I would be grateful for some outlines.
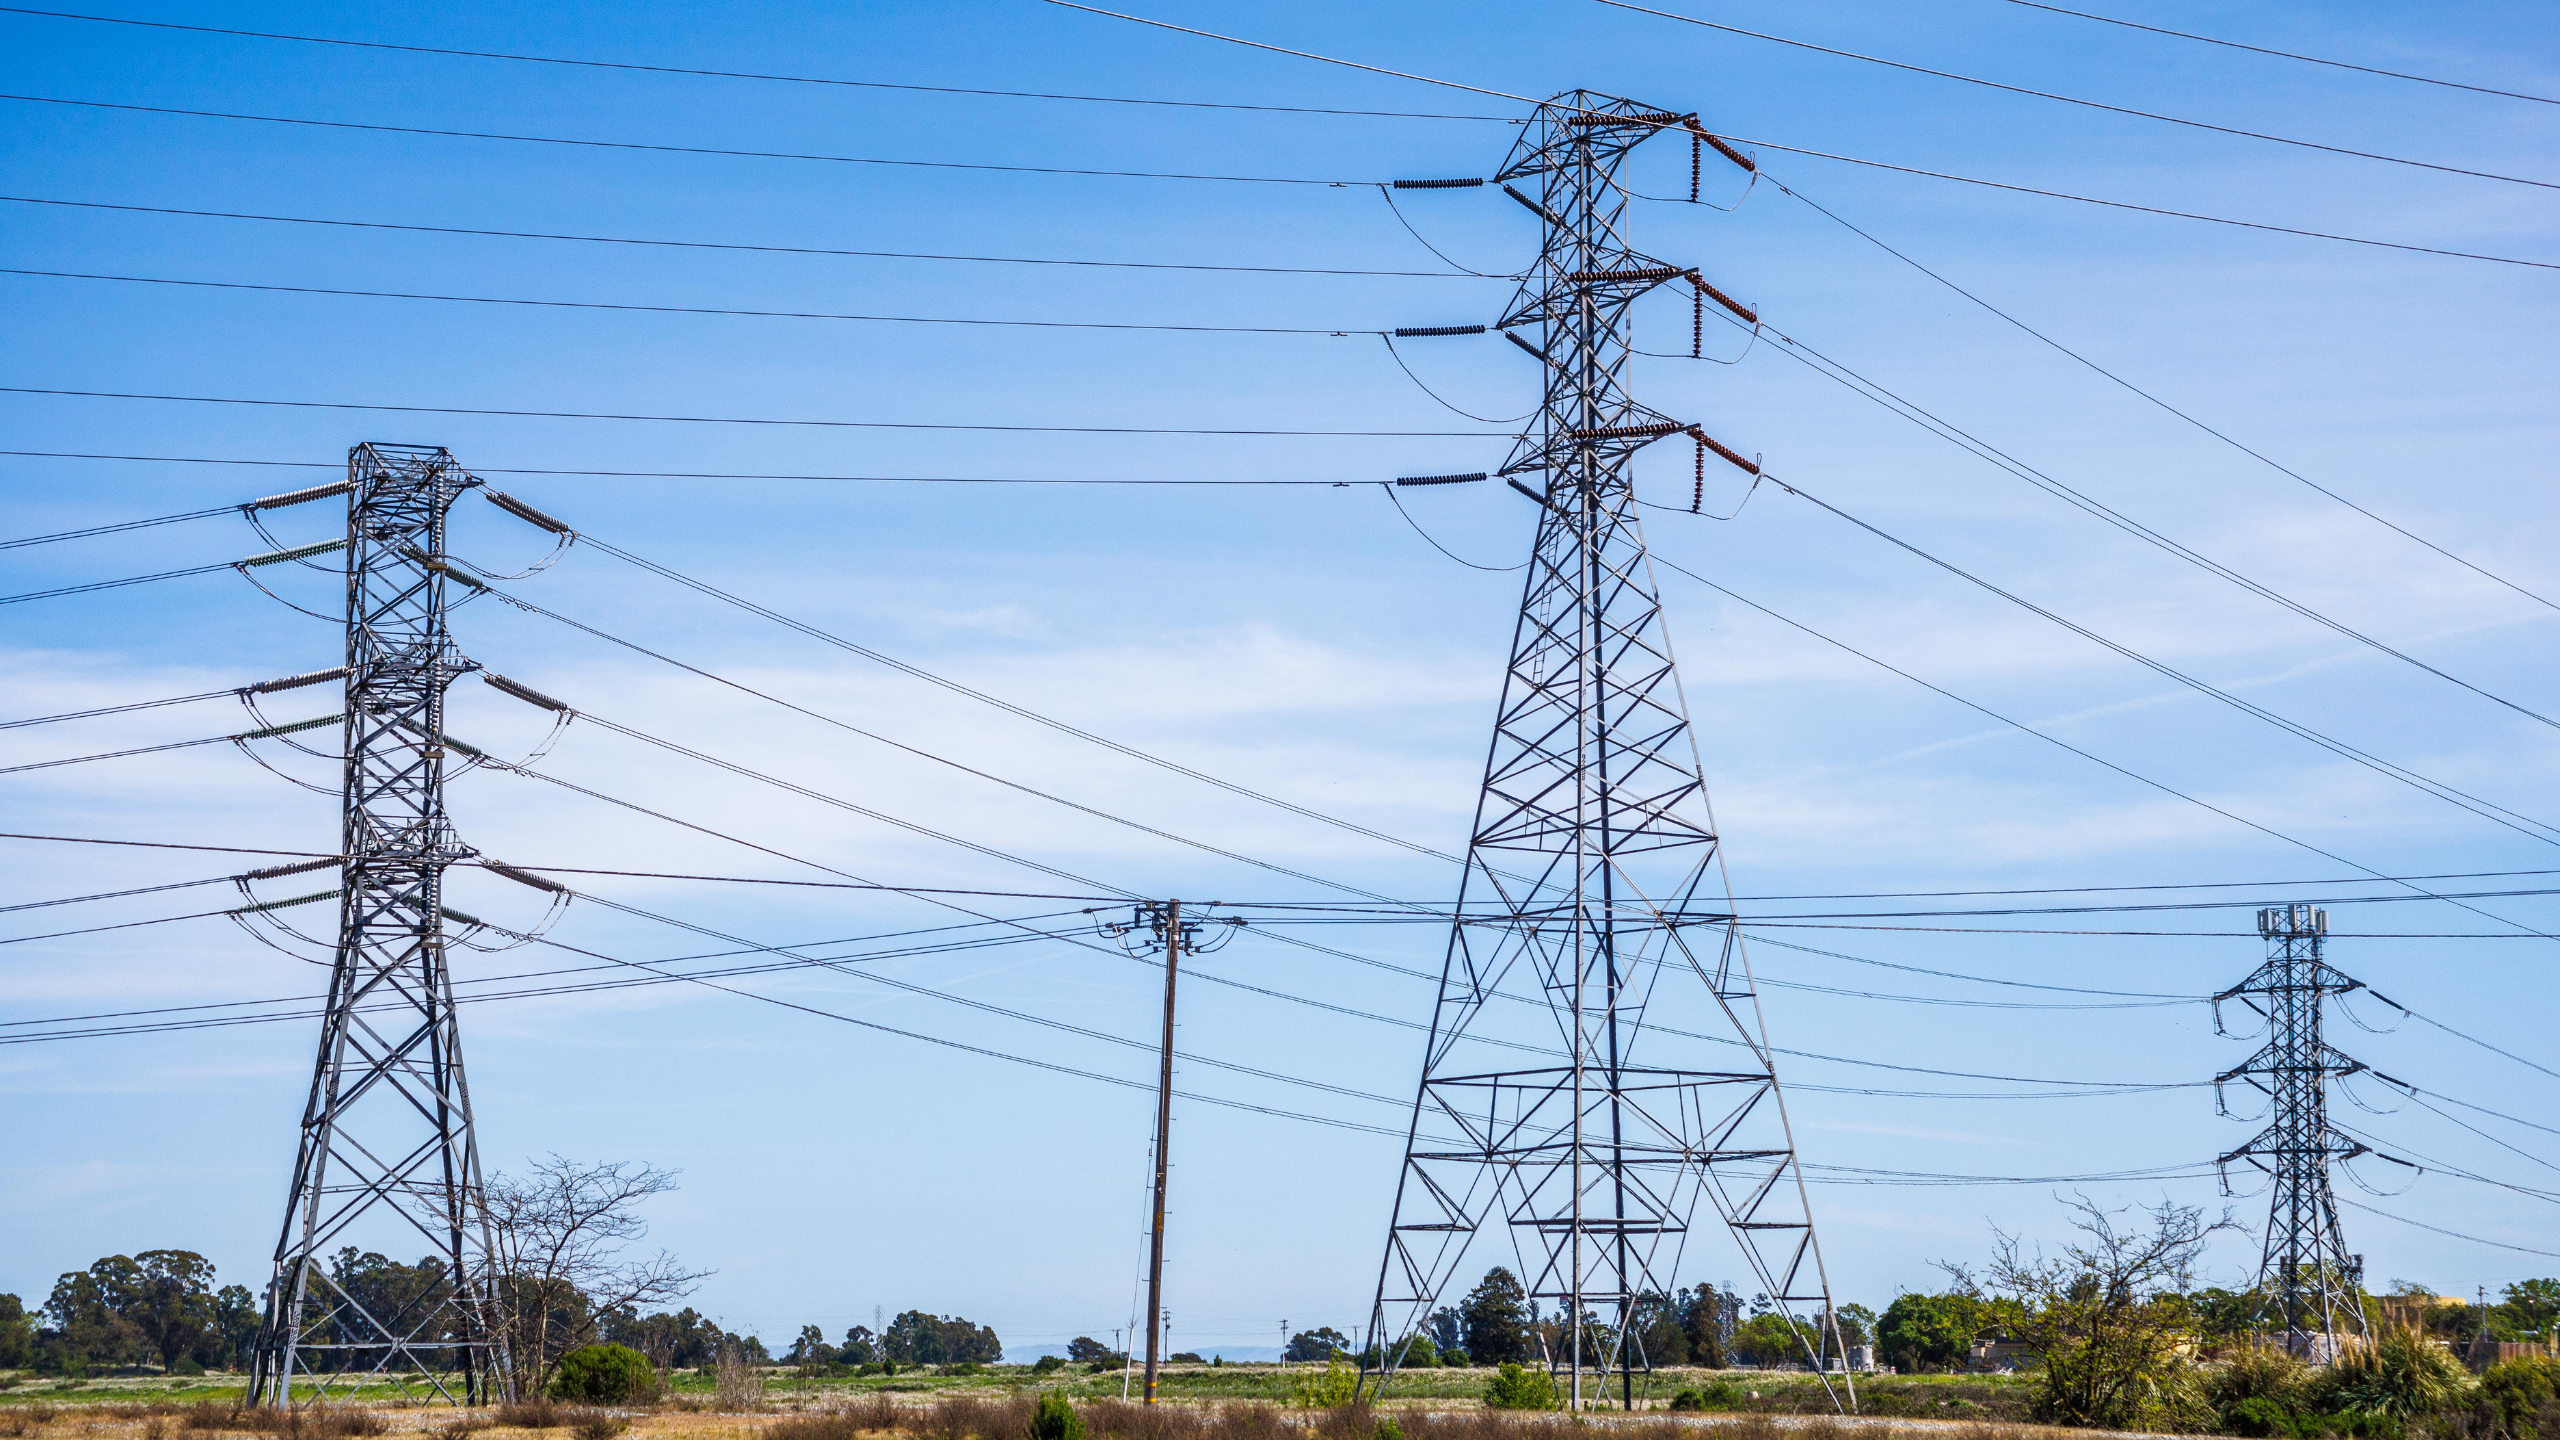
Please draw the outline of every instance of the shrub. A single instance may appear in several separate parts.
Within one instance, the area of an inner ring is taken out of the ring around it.
[[[559,1407],[546,1397],[537,1397],[529,1400],[510,1402],[499,1406],[493,1415],[499,1426],[540,1430],[554,1428],[564,1423]]]
[[[582,1408],[571,1412],[572,1430],[578,1440],[613,1440],[629,1429],[630,1421],[603,1409]]]
[[[1085,1440],[1086,1428],[1084,1419],[1064,1396],[1052,1393],[1043,1396],[1033,1414],[1029,1427],[1031,1440]]]
[[[2421,1330],[2403,1326],[2384,1331],[2375,1341],[2346,1350],[2312,1388],[2323,1408],[2408,1420],[2441,1408],[2468,1388],[2469,1378],[2460,1363]]]
[[[1300,1373],[1293,1387],[1293,1403],[1307,1407],[1331,1409],[1349,1407],[1357,1393],[1358,1373],[1347,1361],[1338,1355],[1328,1360],[1322,1371],[1311,1370]]]
[[[1704,1386],[1682,1390],[1673,1397],[1670,1408],[1675,1411],[1704,1411],[1730,1408],[1742,1398],[1739,1388],[1727,1381],[1713,1381]]]
[[[1439,1361],[1443,1367],[1461,1368],[1469,1365],[1470,1361],[1466,1351],[1457,1347],[1448,1347],[1439,1351]]]
[[[655,1398],[658,1388],[657,1376],[647,1359],[637,1351],[620,1343],[579,1346],[562,1356],[549,1391],[554,1398],[613,1404]]]
[[[1032,1366],[1032,1373],[1036,1375],[1046,1375],[1064,1367],[1067,1362],[1065,1358],[1054,1354],[1047,1354],[1040,1357]]]
[[[2480,1401],[2484,1416],[2500,1435],[2515,1440],[2528,1440],[2535,1435],[2537,1417],[2560,1396],[2560,1363],[2526,1358],[2492,1364],[2480,1377]]]
[[[1507,1410],[1552,1410],[1558,1407],[1558,1394],[1553,1378],[1542,1370],[1528,1370],[1516,1363],[1504,1362],[1487,1386],[1483,1400],[1489,1408]]]
[[[1373,1440],[1404,1440],[1403,1432],[1393,1415],[1379,1414],[1375,1419],[1373,1429]]]

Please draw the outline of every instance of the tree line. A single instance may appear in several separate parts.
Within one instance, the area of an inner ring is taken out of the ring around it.
[[[938,1316],[919,1310],[902,1311],[879,1334],[860,1324],[849,1329],[841,1345],[828,1345],[821,1327],[805,1324],[783,1361],[811,1372],[893,1373],[901,1367],[994,1364],[1002,1359],[1003,1345],[995,1330],[957,1316]]]

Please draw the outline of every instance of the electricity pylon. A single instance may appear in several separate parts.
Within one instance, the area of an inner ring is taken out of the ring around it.
[[[437,1394],[470,1404],[505,1389],[504,1364],[484,1291],[491,1281],[482,1180],[447,963],[442,888],[446,867],[474,853],[454,836],[445,807],[445,695],[452,681],[478,667],[456,650],[447,628],[445,526],[450,503],[477,482],[443,448],[366,443],[350,451],[347,480],[346,703],[340,920],[328,1000],[271,1282],[251,1395],[260,1403],[289,1404],[296,1379],[315,1381],[322,1393],[347,1374],[416,1376]],[[421,1238],[437,1275],[403,1287],[405,1295],[353,1294],[325,1257],[361,1234],[396,1260]]]
[[[2250,1059],[2215,1078],[2219,1107],[2222,1086],[2237,1079],[2261,1091],[2270,1099],[2270,1124],[2246,1144],[2218,1158],[2228,1190],[2227,1167],[2242,1162],[2270,1176],[2270,1209],[2257,1285],[2259,1323],[2280,1323],[2288,1350],[2318,1361],[2333,1357],[2341,1334],[2364,1335],[2367,1328],[2362,1306],[2362,1256],[2348,1252],[2340,1229],[2329,1168],[2368,1151],[2329,1125],[2326,1107],[2328,1083],[2369,1068],[2323,1040],[2323,1008],[2327,998],[2363,988],[2362,983],[2327,965],[2322,953],[2329,918],[2320,907],[2296,904],[2259,910],[2258,927],[2269,944],[2268,958],[2249,977],[2214,997],[2218,1024],[2220,1004],[2235,1000],[2266,1018],[2267,1042]]]
[[[1543,406],[1500,472],[1539,505],[1538,526],[1371,1315],[1385,1380],[1483,1230],[1507,1231],[1532,1303],[1561,1320],[1547,1358],[1582,1406],[1586,1371],[1617,1371],[1623,1403],[1647,1361],[1637,1320],[1668,1299],[1698,1203],[1710,1204],[1781,1315],[1811,1314],[1796,1338],[1817,1370],[1840,1361],[1837,1325],[1747,957],[1724,889],[1718,839],[1631,488],[1631,457],[1651,441],[1683,433],[1749,472],[1758,466],[1627,394],[1630,307],[1654,287],[1679,278],[1743,314],[1695,272],[1628,248],[1619,167],[1634,146],[1671,129],[1747,164],[1688,116],[1578,90],[1541,105],[1495,179],[1543,224],[1543,249],[1497,328],[1542,365]],[[1533,1069],[1503,1068],[1526,1050],[1554,1057]]]

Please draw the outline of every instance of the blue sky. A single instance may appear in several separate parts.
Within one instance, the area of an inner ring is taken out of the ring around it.
[[[1434,847],[1463,843],[1518,577],[1455,565],[1420,539],[1371,481],[1498,460],[1497,430],[1424,394],[1372,335],[1155,333],[538,309],[6,275],[0,385],[316,402],[951,424],[1455,432],[1397,439],[745,427],[386,413],[0,394],[9,450],[329,463],[366,438],[444,444],[494,483],[600,537],[861,643],[1184,764]],[[747,310],[1370,331],[1491,320],[1507,286],[1451,272],[1382,202],[1375,181],[1487,173],[1513,131],[1500,121],[1303,115],[996,98],[577,69],[0,15],[10,94],[232,113],[697,148],[1353,181],[1337,187],[907,169],[318,128],[7,101],[7,194],[21,198],[482,229],[856,250],[1442,273],[1313,276],[821,257],[367,230],[0,202],[13,269],[200,281]],[[2180,543],[2517,707],[2552,715],[2559,612],[2461,567],[2115,387],[1782,192],[1771,179],[2357,506],[2555,598],[2550,271],[2343,245],[2072,204],[1764,151],[1768,178],[1706,170],[1706,199],[1643,204],[1637,242],[1758,306],[1773,327]],[[774,1341],[875,1308],[960,1313],[1018,1345],[1125,1325],[1140,1250],[1147,1098],[690,987],[517,999],[467,1007],[473,1092],[494,1169],[551,1151],[683,1171],[653,1237],[713,1269],[694,1303]],[[1165,4],[1145,13],[1260,40],[1538,97],[1583,86],[1677,108],[1741,137],[2095,196],[2419,245],[2554,261],[2548,190],[2243,140],[1951,83],[1569,0],[1402,8]],[[1749,896],[2245,882],[2251,904],[2384,888],[2328,883],[2353,872],[1986,718],[1715,592],[1667,574],[1664,592],[1738,888]],[[2531,818],[2560,810],[2550,725],[2323,629],[2142,543],[1833,384],[1764,339],[1711,326],[1710,354],[1643,360],[1637,392],[1889,534],[2270,711]],[[1773,611],[2119,766],[2355,863],[2410,876],[2560,869],[2551,845],[2424,795],[2178,686],[1767,485],[1718,523],[1685,510],[1689,456],[1640,465],[1656,552]],[[1511,116],[1510,103],[1035,5],[136,7],[115,14],[469,49],[932,86]],[[272,1243],[314,1027],[307,1021],[7,1046],[0,1288],[39,1297],[101,1254],[175,1246],[256,1285]],[[689,594],[586,547],[513,584],[527,598],[869,729],[1209,844],[1402,897],[1444,896],[1450,867],[1136,764]],[[2554,108],[2140,35],[1998,1],[1688,12],[1842,48],[2243,128],[2512,175],[2546,178]],[[488,665],[605,717],[1080,875],[1145,894],[1303,900],[1326,893],[950,772],[482,602],[456,633]],[[1178,1344],[1267,1344],[1283,1319],[1351,1327],[1365,1311],[1396,1142],[1200,1105],[1179,1110],[1168,1302]],[[2096,1098],[1955,1100],[1834,1093],[1859,1088],[2048,1093],[1818,1060],[1793,1061],[1801,1151],[1810,1162],[1986,1176],[2079,1175],[2169,1165],[2193,1175],[2252,1128],[2217,1116],[2206,1088]],[[13,717],[225,688],[334,662],[327,627],[222,574],[0,608]],[[2030,1078],[2193,1083],[2238,1062],[2204,1006],[2018,1011],[1770,990],[1777,1044],[1871,1062]],[[2203,931],[2189,936],[1798,929],[1764,933],[1862,959],[2036,983],[2200,995],[2256,963],[2246,910],[1902,922],[2079,931]],[[334,840],[329,797],[292,788],[225,745],[7,776],[11,830],[321,850]],[[1056,881],[574,726],[543,765],[565,778],[825,863],[914,885],[1046,892]],[[2452,1029],[2551,1065],[2551,943],[2447,904],[2340,905],[2331,958]],[[2124,0],[2126,17],[2514,91],[2560,94],[2548,17],[2522,4],[2405,9]],[[215,920],[14,945],[1,952],[8,1021],[311,993],[318,973]],[[1814,1189],[1836,1291],[1874,1305],[1978,1252],[1990,1225],[2059,1233],[2054,1184]],[[2410,1225],[2552,1251],[2548,1201],[2443,1173],[2342,1185],[2350,1242],[2376,1279],[2423,1278],[2448,1294],[2555,1264]],[[600,869],[810,875],[778,861],[498,773],[454,786],[466,839],[502,860]],[[0,456],[12,536],[233,503],[313,482],[326,470]],[[1232,988],[1185,994],[1186,1050],[1393,1095],[1412,1083],[1413,1032]],[[1157,1002],[1152,971],[1062,943],[880,961],[883,974],[1143,1040]],[[901,898],[599,878],[592,888],[761,943],[814,943],[950,923]],[[881,1023],[1135,1079],[1140,1053],[830,974],[765,976],[741,986]],[[2444,1096],[2547,1122],[2559,1080],[2416,1023],[2332,1037],[2365,1060]],[[8,593],[222,562],[267,548],[234,519],[8,552]],[[2339,1115],[2396,1154],[2550,1189],[2549,1134],[2453,1107]],[[1267,989],[1417,1021],[1428,985],[1250,936],[1202,970]],[[13,904],[225,874],[221,856],[5,841]],[[1493,190],[1405,193],[1402,218],[1455,266],[1500,272],[1524,263],[1534,230]],[[1508,567],[1525,552],[1531,516],[1498,486],[1407,492],[1412,520],[1457,556]],[[1501,418],[1531,403],[1525,362],[1489,337],[1406,347],[1415,376],[1460,410]],[[8,764],[241,728],[219,703],[5,733]],[[2014,1001],[2038,995],[1764,946],[1761,973],[1799,986]],[[495,474],[499,470],[1350,482],[1345,487],[931,485]],[[696,935],[574,906],[558,938],[632,959],[716,949]],[[1196,1066],[1184,1086],[1233,1099],[1393,1125],[1394,1108]],[[209,909],[212,889],[20,913],[21,934]],[[532,711],[467,686],[454,728],[500,750],[539,739]],[[470,502],[456,549],[513,572],[540,537]],[[1319,938],[1404,965],[1436,964],[1428,927],[1340,928]],[[2084,1187],[2107,1202],[2220,1203],[2210,1178]],[[1686,354],[1686,307],[1665,295],[1638,322],[1646,347]],[[1631,172],[1653,194],[1686,196],[1687,155],[1670,143]],[[523,923],[529,892],[457,882],[458,904]],[[466,979],[561,968],[542,950],[468,957]],[[2560,922],[2548,897],[2475,901],[2527,928]],[[328,534],[322,507],[276,517],[287,540]],[[1732,471],[1709,476],[1705,509],[1730,511],[1745,491]],[[2217,1279],[2255,1258],[2253,1236],[2217,1248]],[[289,598],[330,605],[321,576],[287,576]],[[1740,1276],[1706,1245],[1683,1278]],[[327,783],[321,762],[279,754],[276,768]]]

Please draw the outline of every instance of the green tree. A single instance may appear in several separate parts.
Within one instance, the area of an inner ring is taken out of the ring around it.
[[[1729,1366],[1728,1341],[1739,1320],[1739,1304],[1729,1293],[1702,1282],[1686,1292],[1674,1292],[1690,1363],[1717,1370]]]
[[[2539,1278],[2518,1281],[2505,1286],[2498,1309],[2520,1335],[2548,1339],[2560,1325],[2560,1279]]]
[[[45,1324],[52,1332],[52,1359],[66,1373],[85,1373],[90,1366],[132,1364],[148,1353],[145,1338],[124,1312],[140,1281],[140,1268],[130,1256],[108,1256],[97,1261],[86,1271],[60,1275],[43,1310]]]
[[[896,1316],[882,1336],[881,1347],[885,1358],[904,1364],[994,1363],[1001,1360],[1003,1345],[994,1330],[955,1316],[938,1317],[912,1309]]]
[[[1785,1315],[1773,1311],[1753,1316],[1737,1327],[1732,1342],[1736,1355],[1755,1365],[1768,1366],[1809,1363],[1807,1345],[1818,1344],[1818,1332],[1809,1320],[1800,1319],[1792,1326]]]
[[[1853,1302],[1836,1308],[1835,1315],[1842,1345],[1873,1345],[1879,1320],[1875,1313],[1863,1304]]]
[[[1681,1324],[1679,1308],[1673,1299],[1657,1293],[1639,1294],[1629,1311],[1627,1329],[1635,1348],[1635,1359],[1647,1369],[1688,1364],[1689,1356],[1688,1338]]]
[[[1067,1358],[1072,1362],[1081,1364],[1104,1363],[1116,1363],[1123,1357],[1104,1343],[1087,1336],[1078,1336],[1069,1343]]]
[[[1086,1440],[1086,1423],[1067,1398],[1053,1391],[1043,1395],[1032,1417],[1029,1428],[1031,1440]]]
[[[253,1363],[257,1339],[263,1324],[263,1314],[257,1298],[246,1286],[235,1284],[222,1287],[212,1298],[212,1323],[194,1358],[208,1368],[247,1369]]]
[[[136,1255],[130,1293],[123,1297],[125,1314],[149,1350],[157,1354],[164,1369],[175,1367],[181,1357],[193,1354],[212,1332],[216,1307],[211,1287],[216,1272],[212,1263],[198,1253],[175,1250],[154,1250]]]
[[[1311,1362],[1327,1360],[1335,1356],[1349,1354],[1349,1340],[1338,1331],[1328,1326],[1300,1332],[1293,1336],[1284,1351],[1284,1359],[1293,1362]]]
[[[2164,1201],[2135,1224],[2083,1197],[2072,1204],[2079,1237],[2052,1259],[2028,1250],[2017,1236],[1995,1230],[1996,1245],[1984,1283],[1992,1324],[2043,1362],[2034,1406],[2036,1418],[2050,1423],[2115,1428],[2176,1428],[2168,1411],[2195,1320],[2185,1296],[2195,1264],[2213,1233],[2230,1222],[2207,1223],[2199,1209]],[[1977,1288],[1964,1267],[1948,1265],[1961,1290]]]
[[[1461,1303],[1464,1348],[1476,1365],[1523,1361],[1532,1354],[1526,1293],[1520,1282],[1506,1267],[1493,1267]]]
[[[1874,1327],[1881,1360],[1904,1374],[1960,1369],[1981,1329],[1981,1305],[1971,1297],[1954,1294],[1930,1295],[1907,1293],[1896,1297]]]
[[[33,1367],[36,1354],[37,1333],[33,1317],[27,1312],[21,1298],[14,1294],[0,1294],[0,1369],[23,1369]]]

